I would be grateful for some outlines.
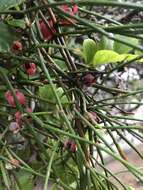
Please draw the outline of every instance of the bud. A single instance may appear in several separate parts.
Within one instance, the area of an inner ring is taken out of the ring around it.
[[[56,30],[55,30],[53,21],[51,20],[48,21],[50,28],[48,28],[48,27],[44,21],[43,20],[39,21],[39,23],[40,29],[44,39],[47,40],[51,40],[54,36],[54,35],[56,32]]]
[[[20,130],[20,127],[18,123],[16,122],[11,122],[9,126],[9,130],[15,134],[19,132],[18,131]]]

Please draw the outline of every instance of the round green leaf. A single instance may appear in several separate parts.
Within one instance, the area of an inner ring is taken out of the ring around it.
[[[100,50],[98,51],[97,51],[94,57],[93,61],[93,65],[96,65],[94,66],[108,63],[114,63],[122,60],[124,58],[121,58],[119,54],[111,50]]]

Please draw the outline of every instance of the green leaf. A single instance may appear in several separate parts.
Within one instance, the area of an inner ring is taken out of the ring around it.
[[[132,47],[126,45],[116,41],[114,43],[114,51],[121,54],[122,53],[127,53],[133,49]],[[122,39],[123,40],[131,43],[135,45],[139,45],[139,40],[135,38],[124,36],[120,35],[116,35],[116,36],[118,39]]]
[[[104,64],[115,63],[124,61],[127,62],[125,61],[130,61],[138,57],[138,55],[132,54],[119,54],[114,51],[110,50],[101,50],[97,51],[94,57],[92,65],[94,66],[98,66]],[[137,62],[143,63],[143,58],[136,61],[139,61]]]
[[[85,60],[87,64],[90,64],[92,62],[94,55],[95,54],[97,50],[97,46],[95,41],[91,39],[85,39],[83,43],[83,55]]]
[[[62,181],[67,185],[69,185],[75,181],[75,177],[77,174],[78,173],[77,168],[70,164],[68,164],[68,167],[64,167],[66,166],[62,164],[58,165],[56,163],[56,170],[57,176],[59,176]],[[71,171],[70,169],[71,167]]]
[[[64,61],[59,59],[56,59],[54,60],[55,62],[63,71],[67,70],[67,67]]]
[[[128,187],[127,190],[136,190],[132,187]]]
[[[0,11],[4,11],[9,9],[13,7],[15,7],[19,5],[26,0],[0,0]]]
[[[10,181],[9,176],[6,169],[5,168],[3,162],[0,162],[0,169],[2,173],[3,181],[5,185],[7,188],[8,189],[10,189]]]
[[[53,95],[53,91],[51,85],[47,84],[49,85],[44,85],[44,86],[39,88],[39,96],[44,99],[47,100],[55,101],[55,97]]]
[[[124,60],[124,56],[122,56],[115,52],[111,50],[101,50],[97,51],[94,57],[93,61],[93,65],[95,66],[104,64],[109,63],[114,63]]]
[[[19,34],[17,34],[15,30],[6,24],[5,24],[2,22],[0,22],[0,52],[6,52],[10,51],[13,41],[18,39],[20,37]]]
[[[139,55],[129,54],[121,54],[124,58],[125,61],[131,61],[133,59],[137,58],[138,56]]]
[[[56,103],[56,99],[51,86],[49,83],[48,85],[46,85],[42,87],[39,88],[39,96],[44,99],[47,100],[52,101],[50,102]],[[61,101],[62,104],[67,103],[68,103],[68,99],[67,98],[64,94],[64,92],[62,88],[60,87],[58,88],[56,88],[56,92]]]
[[[105,36],[102,36],[102,37],[99,44],[98,45],[98,49],[101,50],[113,50],[114,41],[110,39]]]
[[[33,183],[34,185],[33,178],[32,174],[31,174],[28,172],[27,172],[20,170],[20,171],[16,173],[18,180],[19,181],[21,186],[21,190],[26,190],[24,189],[29,190],[33,189]]]
[[[130,61],[138,57],[140,55],[132,54],[121,54],[120,57],[121,60],[121,56],[122,57],[124,61]],[[141,59],[136,60],[137,62],[142,63],[143,63],[143,58]]]

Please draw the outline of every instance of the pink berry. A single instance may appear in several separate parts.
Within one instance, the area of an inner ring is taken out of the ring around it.
[[[15,102],[13,97],[10,91],[7,91],[5,94],[5,96],[8,102],[11,106],[15,107]]]
[[[15,119],[17,123],[21,124],[22,117],[22,113],[19,111],[17,111],[14,116],[15,116]]]
[[[72,142],[70,147],[70,151],[73,153],[75,153],[77,150],[77,145],[73,142]]]
[[[21,92],[17,90],[16,93],[16,95],[20,104],[23,105],[27,104],[26,103],[26,100],[24,94]]]
[[[37,65],[36,67],[35,63],[25,63],[24,66],[28,75],[34,75],[35,74],[37,70]]]
[[[15,116],[15,119],[18,124],[21,125],[22,119],[23,116],[21,112],[17,111],[14,116]],[[30,108],[26,108],[26,110],[27,112],[32,113],[32,109]]]
[[[62,5],[61,7],[63,10],[63,11],[68,13],[72,15],[76,14],[78,11],[78,6],[76,4],[72,6],[72,7],[71,9],[68,5],[64,4],[66,5]]]
[[[34,111],[30,108],[26,108],[26,110],[28,113],[32,113]]]
[[[23,115],[22,114],[20,111],[18,111],[14,114],[16,122],[20,125],[21,125]],[[30,108],[26,108],[26,110],[28,113],[32,113],[32,109]],[[30,116],[26,117],[29,118],[29,117]]]
[[[70,7],[69,9],[68,5],[64,4],[66,5],[62,5],[61,8],[62,8],[64,12],[70,12]]]
[[[8,90],[5,94],[5,96],[8,102],[11,106],[15,107],[16,105],[14,98],[11,92],[11,91]],[[26,104],[26,100],[24,94],[21,92],[17,90],[15,92],[19,103],[22,105],[25,105]]]
[[[75,4],[72,8],[73,15],[74,13],[75,15],[78,11],[78,6],[76,5]]]

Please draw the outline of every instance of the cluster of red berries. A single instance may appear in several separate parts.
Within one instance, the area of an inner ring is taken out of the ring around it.
[[[52,39],[55,35],[56,31],[54,22],[52,21],[54,20],[48,20],[47,22],[49,26],[48,28],[47,24],[42,20],[40,20],[39,23],[40,30],[42,34],[44,39],[48,41]],[[10,130],[14,132],[18,131],[21,125],[22,121],[22,113],[21,113],[18,111],[14,114],[15,122],[11,122],[10,125]],[[28,63],[24,63],[23,67],[28,75],[30,76],[35,74],[37,70],[35,63],[27,62]],[[16,54],[20,53],[23,49],[23,46],[21,42],[19,41],[14,41],[12,45],[11,51]],[[61,8],[64,11],[72,15],[76,14],[78,11],[78,7],[77,5],[73,5],[71,8],[67,5],[62,5]],[[26,99],[23,93],[16,89],[15,92],[16,96],[18,101],[21,106],[26,106]],[[14,98],[12,92],[8,90],[5,94],[6,99],[8,102],[12,107],[16,107],[16,103]],[[76,152],[77,148],[77,146],[74,142],[70,141],[68,142],[66,142],[64,146],[66,148],[64,149],[68,149],[72,152]],[[63,24],[68,24],[73,22],[68,22],[70,21],[65,19],[60,21]],[[29,108],[27,108],[26,110],[27,112],[31,112],[33,111]]]
[[[52,19],[48,20],[47,22],[49,26],[48,28],[47,24],[42,20],[40,20],[39,23],[40,30],[42,34],[44,39],[48,41],[53,39],[55,35],[56,31],[55,25]],[[73,5],[71,9],[68,5],[62,5],[61,7],[63,11],[68,13],[72,15],[76,14],[78,11],[78,7],[77,5]],[[64,19],[62,20],[60,20],[60,24],[65,25],[67,25],[72,24],[73,20],[69,19],[71,20]]]
[[[35,74],[37,70],[37,65],[36,67],[35,63],[28,62],[24,64],[24,68],[27,74],[30,76]],[[13,53],[17,53],[23,50],[23,46],[21,42],[19,41],[14,41],[12,45],[12,51]]]
[[[15,121],[11,122],[9,127],[10,131],[14,132],[12,133],[16,133],[20,130],[22,123],[22,119],[23,117],[21,112],[17,111],[14,115],[14,117]],[[23,93],[16,89],[15,92],[16,96],[18,101],[21,106],[26,106],[26,99]],[[10,105],[13,107],[16,107],[16,103],[14,98],[11,92],[11,91],[8,90],[5,94],[5,97],[9,104]],[[26,111],[28,112],[32,112],[32,109],[31,108],[27,108]]]
[[[23,93],[18,90],[15,90],[15,93],[18,101],[20,105],[25,106],[26,104],[26,99]],[[13,96],[11,92],[11,91],[8,90],[5,94],[5,96],[10,106],[11,105],[12,107],[16,107],[16,104]]]

